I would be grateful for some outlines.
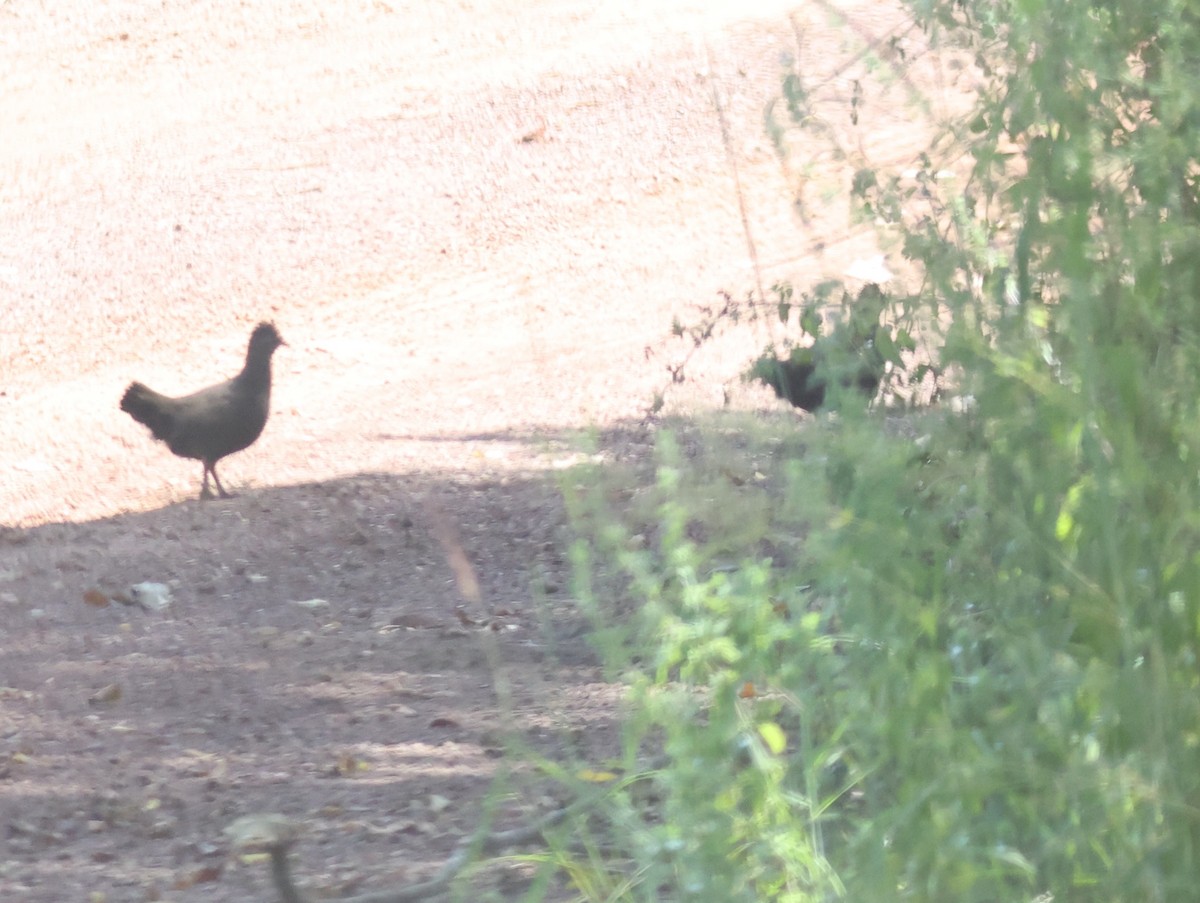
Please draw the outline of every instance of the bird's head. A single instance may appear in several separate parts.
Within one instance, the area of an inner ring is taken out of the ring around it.
[[[287,344],[281,337],[274,324],[267,322],[261,322],[255,328],[250,339],[249,352],[252,356],[258,353],[270,355],[279,347]]]

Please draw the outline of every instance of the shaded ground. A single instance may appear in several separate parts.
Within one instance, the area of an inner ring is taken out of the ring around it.
[[[556,757],[597,757],[610,747],[617,691],[600,681],[571,606],[564,517],[554,478],[577,459],[579,430],[602,425],[608,449],[638,455],[643,436],[608,427],[634,422],[664,380],[663,359],[645,357],[675,316],[724,288],[743,293],[756,282],[712,90],[729,113],[731,144],[765,281],[835,276],[872,248],[814,177],[839,171],[821,155],[784,169],[763,134],[762,117],[789,54],[833,102],[849,102],[864,39],[895,36],[917,58],[918,38],[889,5],[843,2],[839,27],[826,9],[788,16],[785,3],[745,4],[675,0],[622,4],[475,1],[460,3],[267,4],[217,12],[204,4],[0,4],[0,308],[0,630],[0,899],[36,901],[269,900],[265,866],[232,859],[220,831],[239,814],[281,810],[306,825],[300,876],[329,893],[410,882],[431,873],[472,826],[509,733]],[[273,318],[291,346],[276,356],[273,414],[262,441],[221,467],[235,500],[198,504],[199,464],[175,459],[115,407],[129,379],[180,394],[237,372],[252,323]],[[913,88],[940,98],[951,76],[929,63],[919,80],[867,98],[851,139],[882,161],[906,158],[917,137],[901,100]],[[762,401],[736,386],[740,366],[771,334],[750,330],[697,356],[681,406]],[[146,580],[170,584],[175,602],[164,612],[87,605]],[[460,543],[481,584],[481,602],[463,596],[445,551]],[[516,825],[547,801],[514,797],[501,820]]]

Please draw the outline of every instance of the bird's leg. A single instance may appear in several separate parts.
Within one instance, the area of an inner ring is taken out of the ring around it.
[[[223,487],[216,472],[214,463],[208,468],[211,473],[221,499],[231,498],[233,496],[226,492]]]
[[[209,464],[205,461],[204,468],[202,486],[200,497],[201,501],[212,499],[214,497],[209,487],[209,472],[210,468]]]

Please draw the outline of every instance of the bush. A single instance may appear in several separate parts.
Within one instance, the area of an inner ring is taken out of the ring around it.
[[[1191,900],[1200,853],[1200,502],[1197,383],[1200,97],[1194,90],[1200,21],[1189,4],[928,1],[912,5],[934,39],[971,48],[991,82],[958,135],[974,161],[970,177],[942,198],[932,158],[916,182],[877,172],[855,178],[856,201],[869,216],[897,210],[905,250],[927,280],[910,302],[943,328],[941,365],[957,375],[966,413],[922,416],[901,427],[860,412],[817,423],[774,455],[769,434],[749,439],[749,452],[710,434],[708,467],[663,444],[650,518],[620,527],[622,512],[590,509],[606,527],[578,552],[588,573],[621,573],[624,594],[637,603],[636,627],[605,652],[634,684],[627,741],[630,768],[647,746],[664,752],[653,803],[626,798],[614,802],[624,853],[639,862],[634,899],[727,900]],[[705,525],[738,519],[732,504],[765,529],[725,543]],[[583,583],[580,592],[608,623],[614,611]],[[740,465],[737,500],[713,506]]]

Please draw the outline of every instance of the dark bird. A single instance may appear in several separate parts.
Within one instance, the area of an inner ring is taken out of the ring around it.
[[[869,400],[876,396],[884,374],[884,361],[871,348],[863,349],[851,362],[843,362],[843,366],[834,369],[815,346],[794,349],[789,358],[780,360],[770,356],[759,359],[749,372],[748,377],[770,386],[778,397],[803,410],[814,412],[826,406],[829,381],[832,376],[843,389],[855,388]]]
[[[820,317],[816,317],[816,326],[804,329],[815,337],[811,346],[793,348],[787,358],[779,359],[772,352],[760,357],[743,378],[758,381],[771,387],[779,398],[789,401],[793,406],[812,412],[830,405],[835,399],[827,397],[831,383],[844,390],[855,389],[870,401],[878,392],[885,376],[888,361],[880,347],[894,348],[895,342],[886,328],[880,325],[880,318],[888,303],[888,296],[876,285],[870,284],[864,287],[852,303],[844,294],[842,303],[848,315],[829,332],[821,331]]]
[[[215,468],[218,461],[251,445],[261,434],[268,418],[271,383],[271,358],[276,349],[285,344],[273,324],[264,322],[257,326],[250,337],[245,366],[238,375],[227,381],[179,398],[166,397],[137,382],[130,383],[120,403],[120,408],[149,429],[155,439],[164,442],[176,456],[200,460],[204,466],[201,499],[213,498],[208,481],[210,473],[221,498],[230,497],[221,484]]]

